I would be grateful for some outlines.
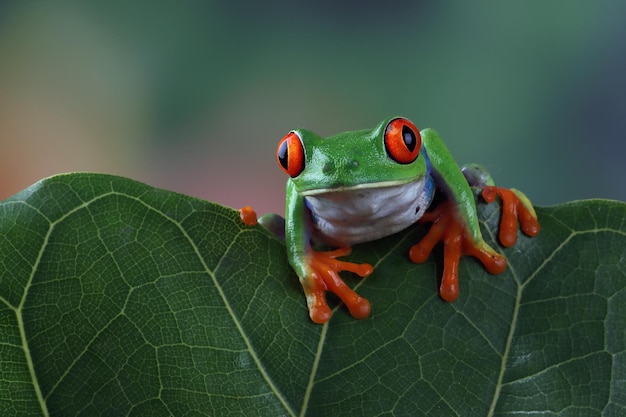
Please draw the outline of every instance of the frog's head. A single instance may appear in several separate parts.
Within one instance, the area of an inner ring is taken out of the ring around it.
[[[359,188],[376,188],[404,184],[429,175],[430,164],[423,148],[420,132],[412,122],[405,118],[392,117],[384,120],[373,130],[362,130],[341,133],[327,138],[323,138],[310,131],[303,129],[293,130],[279,142],[276,153],[278,164],[291,178],[297,191],[303,195],[310,195]]]

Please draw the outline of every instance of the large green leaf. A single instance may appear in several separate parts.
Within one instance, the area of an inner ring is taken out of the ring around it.
[[[533,239],[523,237],[515,247],[503,250],[511,263],[505,273],[492,277],[472,258],[461,262],[461,294],[457,303],[444,303],[437,294],[438,259],[418,266],[408,261],[407,250],[423,233],[421,226],[356,249],[351,258],[375,264],[375,273],[363,281],[351,276],[346,280],[373,303],[372,315],[364,321],[354,321],[333,297],[334,316],[326,326],[310,323],[301,289],[287,263],[283,244],[259,227],[244,227],[234,210],[118,177],[88,174],[69,174],[46,179],[0,204],[0,415],[214,416],[457,415],[622,415],[626,403],[626,203],[596,200],[538,209],[543,231]],[[497,220],[497,206],[480,206],[485,235],[491,243]]]

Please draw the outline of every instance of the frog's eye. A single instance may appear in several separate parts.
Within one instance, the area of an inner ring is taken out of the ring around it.
[[[401,164],[409,164],[416,160],[420,150],[422,142],[421,136],[419,131],[413,123],[407,119],[403,118],[397,118],[390,121],[385,129],[384,138],[384,144],[388,155],[395,161]]]
[[[297,177],[304,169],[305,162],[304,147],[298,135],[292,131],[283,138],[277,146],[276,157],[280,167],[285,172],[291,177]]]

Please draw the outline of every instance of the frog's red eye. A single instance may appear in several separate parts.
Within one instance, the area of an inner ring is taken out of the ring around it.
[[[278,144],[276,153],[276,157],[280,167],[285,172],[292,178],[298,176],[304,169],[305,161],[304,148],[298,135],[294,132],[290,132]]]
[[[403,118],[397,118],[390,121],[385,129],[384,138],[384,144],[387,152],[391,159],[401,164],[409,164],[416,160],[420,150],[422,142],[421,136],[419,131],[413,123],[407,119]]]

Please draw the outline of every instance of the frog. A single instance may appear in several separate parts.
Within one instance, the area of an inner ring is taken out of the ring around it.
[[[258,223],[284,240],[289,263],[298,277],[304,293],[310,319],[319,325],[328,322],[333,314],[325,295],[329,292],[336,294],[354,319],[366,319],[371,313],[371,303],[348,286],[339,273],[346,271],[365,278],[374,272],[372,265],[339,259],[350,254],[353,246],[391,236],[418,223],[431,225],[420,241],[411,246],[407,257],[414,263],[425,262],[439,243],[443,242],[443,269],[438,293],[445,302],[454,302],[459,294],[459,263],[462,256],[474,256],[490,274],[501,274],[507,267],[506,257],[487,243],[481,233],[476,201],[481,197],[487,205],[499,199],[501,208],[498,238],[503,247],[512,247],[518,240],[518,230],[531,237],[539,233],[540,228],[536,212],[528,197],[519,190],[497,187],[488,171],[479,164],[459,166],[437,132],[430,128],[419,130],[413,122],[404,117],[394,116],[382,120],[375,128],[345,132],[324,138],[304,128],[292,130],[277,143],[276,154],[277,165],[287,174],[285,217],[271,213],[258,218]],[[257,215],[249,205],[239,210],[242,220],[249,225],[257,224]]]

